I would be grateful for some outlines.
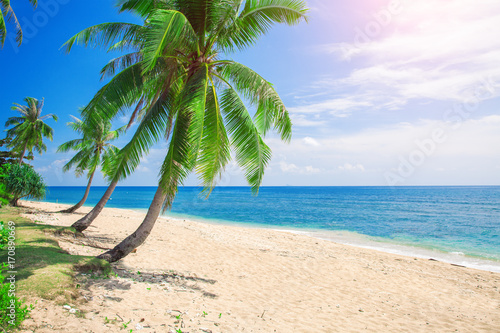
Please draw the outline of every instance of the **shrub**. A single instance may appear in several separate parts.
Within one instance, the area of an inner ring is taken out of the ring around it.
[[[0,207],[6,205],[12,200],[12,196],[8,193],[6,189],[6,185],[4,183],[4,179],[8,176],[11,165],[9,164],[5,164],[0,166]]]
[[[8,242],[9,233],[8,229],[6,229],[3,221],[0,221],[0,249],[3,249],[7,246]]]
[[[0,273],[0,328],[8,332],[14,328],[18,328],[24,320],[28,317],[30,312],[33,307],[28,308],[28,306],[24,304],[26,302],[16,297],[12,291],[10,282],[5,282],[5,277]],[[2,263],[2,270],[7,267],[7,263]]]
[[[27,198],[42,199],[45,197],[45,192],[46,186],[42,176],[35,171],[30,165],[20,165],[16,164],[10,166],[9,173],[5,176],[4,181],[7,190],[13,197],[11,204],[16,207],[19,199],[27,197]]]

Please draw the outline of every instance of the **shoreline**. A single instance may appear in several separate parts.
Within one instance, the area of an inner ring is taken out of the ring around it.
[[[447,263],[375,251],[281,231],[203,223],[192,221],[161,218],[144,244],[127,257],[111,265],[118,276],[108,280],[92,280],[88,283],[81,282],[81,303],[74,305],[87,314],[84,319],[70,314],[59,305],[49,305],[44,301],[45,308],[36,309],[27,324],[37,328],[49,321],[53,327],[38,332],[66,332],[72,328],[82,332],[101,331],[120,332],[120,327],[105,319],[123,317],[123,323],[130,322],[130,328],[140,324],[144,332],[173,332],[183,324],[182,332],[304,332],[415,331],[419,332],[454,331],[494,332],[500,325],[498,314],[500,303],[500,274],[451,265]],[[85,233],[89,245],[83,246],[63,238],[57,239],[59,246],[69,254],[95,256],[115,245],[137,228],[145,215],[132,210],[106,208]],[[55,213],[68,205],[24,201],[23,205],[30,207],[23,216],[39,223],[66,227],[89,210],[87,206],[75,214]]]
[[[435,260],[450,264],[457,265],[489,272],[500,273],[500,260],[465,254],[462,252],[448,252],[435,248],[416,245],[416,244],[392,241],[388,238],[378,237],[362,234],[346,230],[330,230],[307,228],[294,228],[291,226],[282,226],[284,227],[254,223],[205,218],[200,216],[191,216],[168,212],[165,214],[161,214],[159,218],[183,221],[186,220],[214,225],[230,226],[255,229],[270,230],[307,236],[315,239],[319,239],[332,242],[339,244],[351,246],[392,254],[418,258]],[[123,208],[107,207],[114,209],[133,211],[142,214],[146,214],[148,209],[132,208]],[[71,205],[67,204],[41,201],[38,202],[50,204]],[[92,204],[84,207],[93,208]]]

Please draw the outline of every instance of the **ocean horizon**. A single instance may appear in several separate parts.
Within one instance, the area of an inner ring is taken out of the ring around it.
[[[163,214],[171,218],[196,220],[200,222],[226,224],[273,229],[303,234],[340,243],[422,258],[431,258],[470,267],[500,272],[500,186],[412,186],[396,187],[374,186],[317,186],[313,187],[299,186],[266,186],[261,188],[258,196],[253,196],[249,187],[216,187],[207,200],[201,192],[201,187],[181,187],[171,210]],[[106,207],[146,211],[156,190],[155,186],[118,186]],[[84,194],[85,187],[48,186],[45,201],[66,204],[76,204]],[[94,206],[100,198],[107,187],[92,187],[85,206]]]

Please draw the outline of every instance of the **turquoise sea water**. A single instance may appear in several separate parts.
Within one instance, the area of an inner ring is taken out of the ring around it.
[[[345,243],[381,249],[392,252],[414,255],[440,257],[451,262],[500,271],[500,186],[472,187],[262,187],[258,196],[252,196],[248,187],[216,187],[207,201],[200,194],[200,189],[195,187],[181,187],[172,209],[167,215],[179,218],[184,217],[218,223],[234,223],[268,228],[288,230]],[[153,197],[156,187],[117,187],[109,203],[109,207],[143,210],[147,209]],[[49,187],[45,201],[73,204],[80,200],[84,191],[84,187]],[[99,200],[106,188],[97,187],[92,189],[86,205],[93,205]]]

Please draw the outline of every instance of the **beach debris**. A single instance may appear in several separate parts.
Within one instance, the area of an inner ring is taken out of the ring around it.
[[[365,311],[361,308],[357,311],[362,312],[363,312]]]
[[[450,265],[453,266],[462,268],[466,268],[467,267],[462,265],[456,264],[451,263]]]
[[[71,308],[69,311],[70,313],[75,314],[77,311],[77,309]]]
[[[144,328],[141,324],[138,323],[135,325],[135,329],[138,330],[142,330]]]
[[[67,310],[71,310],[72,309],[71,306],[67,305],[64,305],[63,308]]]

